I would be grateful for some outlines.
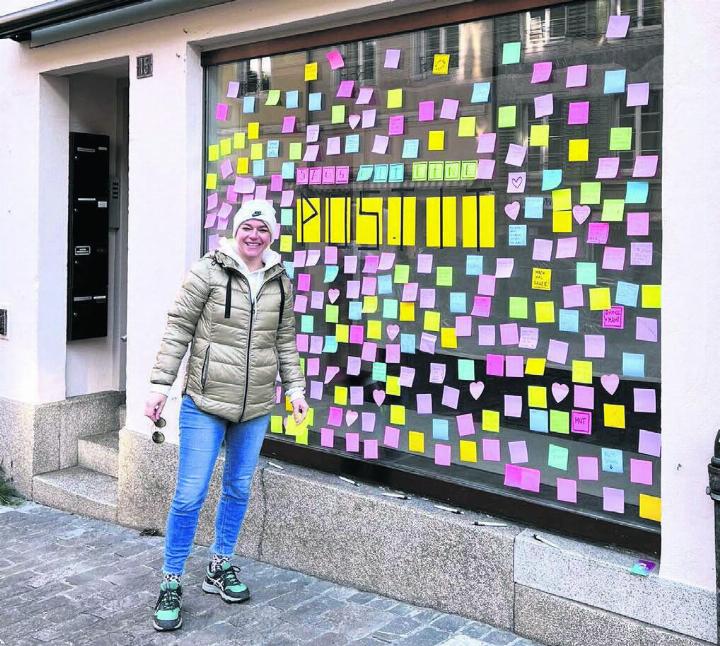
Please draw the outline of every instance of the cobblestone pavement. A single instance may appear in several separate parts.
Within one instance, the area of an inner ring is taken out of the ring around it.
[[[292,644],[376,646],[389,643],[416,646],[442,644],[446,646],[493,645],[533,646],[534,642],[478,622],[397,601],[249,559],[236,558],[253,597],[242,605],[228,605],[215,596],[201,593],[200,586],[207,556],[206,548],[194,548],[188,563],[184,584],[183,628],[173,633],[156,633],[151,626],[151,614],[156,598],[162,561],[162,537],[141,537],[137,531],[26,502],[21,508],[0,508],[0,644],[18,646],[33,644],[99,644],[117,646],[124,644],[231,644],[283,646]]]

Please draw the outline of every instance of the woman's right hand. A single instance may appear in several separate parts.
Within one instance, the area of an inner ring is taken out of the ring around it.
[[[151,392],[146,400],[144,413],[151,421],[156,422],[160,417],[167,400],[167,395],[155,392]]]

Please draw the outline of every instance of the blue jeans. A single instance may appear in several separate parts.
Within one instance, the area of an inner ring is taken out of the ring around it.
[[[176,489],[167,520],[163,571],[167,573],[182,574],[185,562],[192,547],[201,508],[205,499],[222,440],[225,440],[225,462],[222,483],[222,491],[216,514],[215,541],[211,549],[216,554],[229,556],[233,554],[239,531],[247,509],[252,479],[269,420],[269,414],[245,422],[233,423],[200,410],[189,396],[184,395],[180,411],[179,460]]]

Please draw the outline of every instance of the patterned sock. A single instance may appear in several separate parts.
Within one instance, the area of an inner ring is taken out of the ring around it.
[[[222,564],[225,562],[230,562],[230,558],[222,555],[214,554],[211,561],[209,565],[209,569],[212,574],[222,569]]]
[[[175,581],[179,586],[180,584],[180,579],[181,575],[179,574],[169,573],[163,572],[163,579],[162,583],[169,583],[173,581]]]

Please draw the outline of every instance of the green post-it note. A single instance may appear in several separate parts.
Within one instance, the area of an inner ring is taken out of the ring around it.
[[[331,323],[339,323],[339,309],[338,305],[328,304],[325,308],[325,318],[326,322]]]
[[[603,207],[601,217],[601,221],[622,221],[624,216],[624,211],[625,201],[622,199],[605,199],[603,202]]]
[[[500,106],[498,110],[498,127],[501,128],[515,127],[516,123],[516,106]]]
[[[459,161],[446,161],[444,169],[444,180],[456,181],[460,179],[460,171],[461,165]]]
[[[400,284],[405,284],[409,282],[409,275],[410,265],[396,265],[395,267],[393,279],[394,282]]]
[[[457,137],[474,137],[476,134],[476,116],[461,116],[458,122],[458,128]]]
[[[581,182],[580,199],[580,203],[585,205],[596,204],[600,204],[601,194],[601,182]]]
[[[288,149],[288,156],[290,160],[300,160],[302,157],[302,142],[290,142]]]
[[[592,262],[576,262],[576,283],[580,285],[596,285],[597,281],[597,274],[596,263]]]
[[[632,142],[632,127],[616,127],[610,129],[610,142],[609,149],[612,151],[617,151],[630,150]]]
[[[521,52],[521,41],[516,41],[514,42],[508,42],[503,44],[502,57],[502,64],[514,64],[520,62]]]
[[[427,181],[427,162],[414,162],[412,165],[412,181]]]
[[[475,381],[475,365],[474,360],[470,359],[458,359],[458,379],[464,381]]]
[[[461,162],[461,180],[475,180],[477,173],[477,160],[469,160]]]
[[[453,282],[453,268],[450,266],[438,266],[436,270],[436,286],[452,286]]]
[[[548,466],[554,468],[562,470],[567,470],[568,462],[568,456],[569,452],[568,449],[563,447],[552,444],[550,444],[548,448],[548,461],[547,459]]]
[[[445,165],[443,161],[439,162],[428,162],[428,180],[433,181],[442,181],[444,177],[444,169]]]
[[[345,105],[340,104],[338,105],[333,105],[331,111],[331,124],[339,124],[344,123],[345,119]]]
[[[280,100],[281,95],[280,90],[274,89],[268,91],[267,99],[266,100],[265,105],[274,106],[278,105]]]
[[[509,297],[509,317],[515,319],[528,319],[528,299],[525,297]]]
[[[569,434],[569,412],[558,410],[550,410],[550,431],[556,433]]]

